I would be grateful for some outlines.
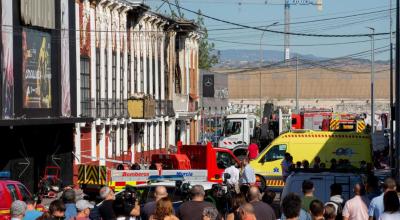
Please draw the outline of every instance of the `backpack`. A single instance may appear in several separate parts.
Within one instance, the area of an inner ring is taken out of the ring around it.
[[[342,214],[343,210],[344,202],[342,203],[338,203],[334,201],[330,201],[327,203],[332,203],[336,205],[337,205],[338,208],[336,213],[337,213],[336,219],[339,220],[339,219],[341,220],[342,218]]]

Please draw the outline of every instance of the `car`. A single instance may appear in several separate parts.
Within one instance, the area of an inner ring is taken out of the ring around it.
[[[25,201],[33,198],[32,194],[29,191],[23,184],[17,181],[9,180],[8,181],[9,176],[8,172],[0,172],[0,178],[1,176],[0,183],[0,219],[9,219],[10,217],[10,209],[12,202],[16,200],[20,200]]]
[[[325,172],[299,171],[291,174],[287,179],[281,195],[281,202],[284,197],[290,193],[295,193],[302,196],[302,184],[304,180],[311,180],[314,184],[314,190],[315,188],[314,196],[324,203],[329,201],[330,197],[330,187],[333,183],[337,183],[342,185],[342,196],[346,202],[354,196],[353,188],[355,184],[359,183],[363,183],[365,178],[363,174],[350,173],[346,172]]]

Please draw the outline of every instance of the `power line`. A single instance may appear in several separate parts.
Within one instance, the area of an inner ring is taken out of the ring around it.
[[[241,24],[217,18],[201,13],[182,7],[172,3],[169,3],[184,10],[213,20],[225,23],[232,25],[250,29],[269,32],[273,33],[284,34],[299,36],[310,37],[362,37],[368,37],[372,35],[370,34],[319,34],[311,34],[301,33],[289,32],[272,30],[246,25]],[[383,32],[379,33],[375,33],[374,36],[387,35],[391,34],[388,32]],[[166,0],[160,0],[163,1],[168,1]]]

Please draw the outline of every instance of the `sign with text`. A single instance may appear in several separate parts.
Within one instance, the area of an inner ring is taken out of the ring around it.
[[[162,170],[161,173],[157,170],[112,170],[111,173],[111,181],[116,182],[125,182],[138,181],[143,182],[148,180],[150,176],[178,176],[183,177],[184,180],[195,181],[207,181],[207,170]]]

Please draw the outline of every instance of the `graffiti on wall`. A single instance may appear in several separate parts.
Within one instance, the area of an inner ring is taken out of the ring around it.
[[[23,53],[22,72],[23,108],[51,108],[52,99],[51,92],[51,81],[52,77],[51,70],[51,35],[48,33],[25,28],[24,27],[22,34],[22,45]]]

